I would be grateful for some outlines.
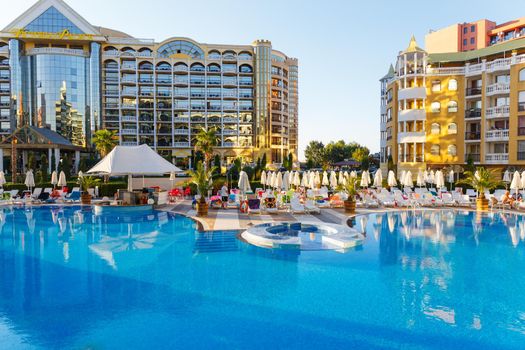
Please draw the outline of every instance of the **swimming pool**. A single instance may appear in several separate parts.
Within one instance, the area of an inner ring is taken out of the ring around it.
[[[366,227],[367,238],[361,247],[341,253],[334,251],[273,250],[252,246],[237,240],[237,232],[197,233],[195,225],[190,219],[159,212],[123,217],[92,215],[90,210],[77,207],[49,207],[45,208],[0,208],[0,348],[89,348],[104,349],[127,348],[208,348],[212,349],[295,348],[309,349],[330,348],[462,348],[466,349],[523,348],[525,336],[525,221],[521,216],[495,214],[478,217],[472,213],[457,211],[423,211],[381,214],[355,218],[357,228]]]

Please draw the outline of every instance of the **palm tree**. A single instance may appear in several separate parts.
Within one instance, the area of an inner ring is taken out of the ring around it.
[[[210,160],[213,155],[213,148],[217,146],[217,131],[216,127],[212,127],[207,129],[203,127],[200,132],[196,136],[195,151],[201,151],[204,155],[204,169],[207,168]]]
[[[112,151],[114,147],[118,144],[118,138],[115,131],[104,129],[102,129],[95,132],[92,141],[96,148],[102,158]]]
[[[478,198],[485,199],[485,190],[491,190],[495,188],[501,184],[501,181],[497,180],[496,170],[492,169],[487,169],[483,167],[478,167],[475,172],[469,171],[464,171],[465,178],[457,183],[466,184],[472,186],[476,190],[478,194]]]

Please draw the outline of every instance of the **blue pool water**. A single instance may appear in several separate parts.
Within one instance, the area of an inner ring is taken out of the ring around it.
[[[274,251],[251,246],[236,239],[236,232],[198,233],[193,222],[186,218],[158,212],[128,217],[94,216],[91,211],[77,207],[26,208],[0,208],[0,349],[46,348],[101,349],[158,349],[162,348],[257,349],[295,348],[308,349],[348,348],[449,349],[518,349],[525,347],[525,221],[521,216],[496,214],[483,216],[457,211],[425,211],[381,214],[355,218],[357,228],[366,227],[367,238],[363,246],[346,252],[326,251]]]

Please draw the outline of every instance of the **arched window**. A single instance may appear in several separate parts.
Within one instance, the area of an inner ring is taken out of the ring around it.
[[[430,150],[431,155],[435,156],[439,156],[440,154],[440,145],[438,144],[433,144],[431,147],[431,152]]]
[[[240,53],[239,53],[238,57],[240,58],[238,59],[242,59],[246,60],[254,58],[253,57],[251,53],[247,52],[242,52]]]
[[[104,52],[118,52],[118,51],[115,47],[111,46],[108,46],[104,48]]]
[[[188,66],[184,63],[179,62],[174,65],[174,71],[179,72],[187,72],[188,70]]]
[[[452,156],[456,156],[457,154],[457,149],[456,145],[449,145],[447,149],[447,151],[448,155]]]
[[[171,65],[169,63],[165,62],[161,62],[157,64],[156,69],[158,71],[170,71],[171,69]]]
[[[525,68],[524,68],[520,70],[519,73],[519,81],[525,81]]]
[[[134,53],[135,53],[135,50],[133,48],[129,47],[125,47],[121,49],[121,52]]]
[[[239,71],[242,73],[252,73],[253,71],[252,67],[250,65],[244,64],[239,67]]]
[[[441,91],[441,81],[439,80],[433,80],[432,83],[432,89],[431,87],[432,92],[437,92]]]
[[[195,63],[191,65],[190,70],[190,71],[195,72],[201,72],[205,71],[205,66],[199,63]]]
[[[439,135],[440,133],[440,125],[437,123],[432,123],[431,126],[431,134],[434,135]]]
[[[219,51],[215,50],[212,50],[208,52],[208,58],[213,59],[220,59],[221,57],[221,53]]]
[[[107,69],[118,69],[118,63],[116,61],[110,60],[108,60],[104,62],[104,67]]]
[[[457,91],[457,80],[455,79],[450,79],[448,83],[448,90],[451,91]]]
[[[207,68],[208,72],[220,72],[221,70],[220,66],[217,64],[209,64]]]
[[[152,52],[152,50],[148,48],[144,47],[142,49],[141,47],[138,51],[138,52],[147,54],[151,54]]]
[[[153,64],[150,62],[141,62],[139,65],[139,69],[142,70],[153,70]]]
[[[448,126],[448,134],[457,134],[457,124],[455,123],[450,123]]]
[[[236,53],[234,51],[230,51],[230,50],[228,51],[224,51],[223,54],[223,59],[235,59],[236,57]]]
[[[182,40],[174,40],[163,45],[159,47],[157,51],[160,57],[168,57],[172,55],[179,54],[183,54],[191,57],[196,59],[200,59],[204,58],[204,51],[198,46],[188,41]]]
[[[432,102],[431,105],[431,112],[434,113],[439,113],[440,111],[441,106],[440,102]]]
[[[450,113],[454,113],[458,111],[458,105],[457,101],[449,101],[447,105],[448,111]]]

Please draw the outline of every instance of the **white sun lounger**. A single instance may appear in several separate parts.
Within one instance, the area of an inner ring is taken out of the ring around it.
[[[304,208],[307,213],[315,213],[320,214],[320,208],[316,206],[316,205],[314,201],[310,199],[307,199],[305,203]]]
[[[297,198],[292,198],[290,204],[290,212],[293,213],[306,213],[304,205],[301,204]]]

